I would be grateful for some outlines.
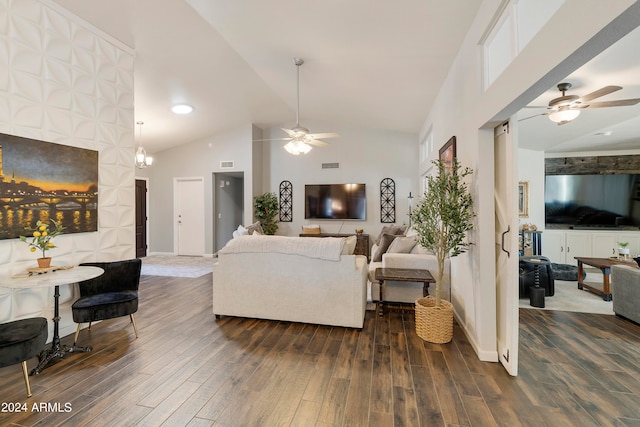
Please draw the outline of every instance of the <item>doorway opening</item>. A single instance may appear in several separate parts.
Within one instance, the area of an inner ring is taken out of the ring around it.
[[[214,253],[223,248],[232,237],[233,231],[242,223],[244,215],[244,172],[227,172],[225,173],[213,173],[213,237],[213,249]]]

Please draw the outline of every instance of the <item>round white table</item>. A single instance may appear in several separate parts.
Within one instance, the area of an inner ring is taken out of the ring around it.
[[[52,270],[45,273],[33,273],[26,277],[6,276],[0,276],[0,287],[15,288],[13,289],[55,287],[54,298],[54,333],[52,341],[51,348],[43,350],[39,357],[39,365],[31,371],[31,375],[39,374],[54,357],[62,358],[68,352],[84,352],[91,351],[91,347],[79,347],[77,346],[69,347],[61,345],[59,334],[59,323],[60,319],[59,310],[59,286],[79,282],[97,277],[104,273],[104,269],[94,266],[78,266],[68,269]]]

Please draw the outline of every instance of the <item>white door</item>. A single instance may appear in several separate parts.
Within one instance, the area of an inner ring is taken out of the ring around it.
[[[517,375],[518,369],[518,339],[519,317],[518,308],[519,304],[518,259],[518,246],[517,173],[517,154],[516,139],[513,135],[508,122],[495,129],[494,145],[495,219],[496,244],[495,248],[496,270],[497,318],[498,349],[500,360],[510,375]]]
[[[178,255],[204,256],[204,238],[205,234],[204,227],[204,182],[203,178],[175,178],[174,182],[175,214],[174,252]]]

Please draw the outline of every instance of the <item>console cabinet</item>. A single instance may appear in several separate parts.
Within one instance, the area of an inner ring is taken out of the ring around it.
[[[574,230],[553,230],[547,229],[544,234],[545,238],[541,253],[555,263],[578,265],[574,257],[587,257],[606,258],[616,256],[618,252],[619,242],[624,241],[629,242],[630,254],[635,255],[640,254],[640,231],[596,231]]]

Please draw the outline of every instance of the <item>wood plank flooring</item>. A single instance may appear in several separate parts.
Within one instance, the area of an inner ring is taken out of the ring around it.
[[[640,426],[640,326],[613,316],[520,309],[520,376],[511,378],[498,363],[480,363],[462,331],[456,325],[453,343],[438,345],[423,342],[415,333],[413,313],[395,309],[381,318],[368,311],[363,330],[227,317],[216,320],[211,311],[211,274],[195,279],[142,276],[139,313],[135,316],[141,337],[136,339],[126,317],[95,324],[90,332],[82,330],[79,345],[93,345],[93,353],[70,354],[31,379],[34,396],[27,400],[19,364],[0,369],[0,403],[6,411],[11,403],[27,403],[26,412],[0,412],[0,426],[457,426]],[[50,404],[41,411],[34,410],[33,404]],[[73,337],[68,335],[62,342],[69,344]]]

